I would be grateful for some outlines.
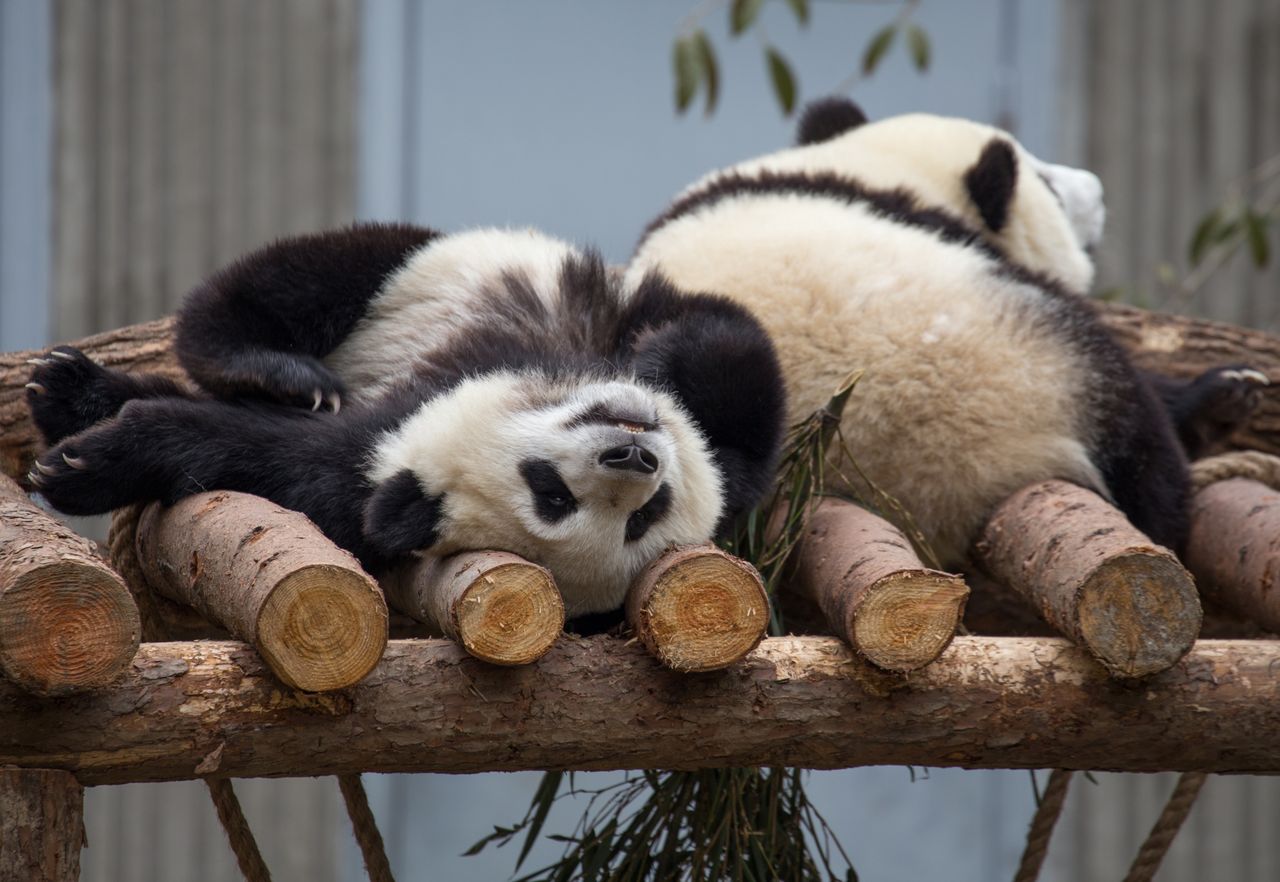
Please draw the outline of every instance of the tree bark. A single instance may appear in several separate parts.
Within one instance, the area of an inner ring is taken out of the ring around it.
[[[0,471],[25,485],[25,476],[42,441],[27,408],[24,386],[29,381],[32,369],[26,360],[42,355],[46,350],[29,350],[15,353],[0,354]],[[106,366],[132,371],[160,374],[184,383],[188,382],[172,351],[173,318],[169,317],[95,335],[71,344]]]
[[[509,669],[478,662],[449,640],[393,641],[373,674],[347,691],[315,694],[283,689],[248,646],[234,642],[144,644],[127,679],[103,692],[38,703],[11,685],[0,684],[0,764],[71,770],[85,785],[201,777],[306,776],[355,772],[466,772],[535,769],[709,768],[745,765],[791,765],[824,769],[883,764],[985,768],[1064,768],[1136,771],[1280,772],[1280,641],[1202,641],[1173,668],[1140,684],[1114,680],[1082,650],[1061,639],[959,637],[935,663],[906,677],[879,672],[836,638],[772,638],[724,673],[690,676],[663,669],[640,645],[601,636],[562,639],[537,664]]]
[[[138,648],[141,630],[138,611],[125,582],[98,558],[94,546],[39,509],[13,481],[0,474],[0,675],[30,691],[43,696],[61,695],[105,685],[124,673]]]
[[[83,819],[83,788],[73,775],[61,770],[17,769],[0,769],[0,879],[27,882],[76,882],[79,878],[81,851],[85,843]]]
[[[711,546],[688,546],[670,549],[642,570],[629,590],[626,601],[626,619],[640,641],[661,663],[674,670],[687,672],[721,670],[740,660],[765,637],[770,619],[769,601],[759,574],[750,564]]]
[[[874,664],[888,670],[907,672],[928,665],[950,644],[970,590],[962,577],[926,568],[901,532],[883,519],[854,504],[838,499],[824,500],[810,513],[792,574],[794,588],[806,593],[821,607],[832,632],[841,637]]]
[[[143,512],[137,528],[137,558],[148,583],[164,596],[191,606],[235,636],[254,645],[284,684],[311,691],[342,689],[362,679],[377,662],[387,641],[387,611],[381,591],[350,554],[336,547],[304,516],[248,494],[219,491],[189,497],[168,508],[154,503]]]
[[[458,641],[472,656],[499,665],[521,665],[531,663],[548,651],[563,630],[566,609],[550,572],[514,554],[496,551],[463,552],[443,559],[427,558],[381,579],[389,604],[433,628],[439,634]]]
[[[1280,380],[1280,337],[1223,323],[1153,312],[1119,304],[1097,303],[1103,323],[1143,368],[1173,376],[1192,376],[1217,365],[1246,363]],[[171,352],[172,316],[157,321],[131,326],[72,343],[106,365],[128,370],[156,372],[185,382],[186,378]],[[0,471],[22,482],[40,440],[29,420],[23,388],[31,373],[25,360],[42,354],[42,349],[0,355]],[[1262,391],[1262,404],[1248,425],[1231,439],[1236,447],[1262,450],[1280,455],[1280,382]]]
[[[1085,647],[1116,677],[1145,677],[1169,668],[1189,650],[1199,632],[1202,614],[1194,582],[1173,553],[1157,545],[1132,526],[1122,513],[1092,492],[1062,481],[1046,481],[1027,487],[1005,500],[990,517],[974,546],[976,560],[997,581],[1010,586],[1033,602],[1047,621],[1061,633]]]
[[[1191,530],[1185,555],[1188,567],[1207,596],[1272,632],[1280,631],[1280,543],[1280,494],[1257,481],[1235,478],[1210,484],[1195,495],[1192,506]]]

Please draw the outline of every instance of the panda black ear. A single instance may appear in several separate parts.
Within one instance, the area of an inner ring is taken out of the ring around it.
[[[867,117],[860,107],[846,97],[829,97],[809,103],[803,112],[797,131],[797,144],[801,146],[823,142],[834,138],[867,122]]]
[[[1017,177],[1017,156],[1011,144],[1006,140],[994,137],[984,148],[978,160],[965,174],[964,181],[969,194],[987,226],[994,232],[998,232],[1007,223],[1010,204],[1014,194]]]
[[[444,496],[428,496],[412,471],[404,469],[378,486],[366,504],[363,516],[363,531],[366,541],[383,555],[394,556],[430,547],[438,540],[440,523],[442,518]]]

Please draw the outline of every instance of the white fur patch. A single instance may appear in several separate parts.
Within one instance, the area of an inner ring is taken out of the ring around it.
[[[424,246],[388,279],[357,326],[326,361],[350,388],[366,396],[379,392],[405,375],[418,357],[450,341],[476,317],[478,297],[501,283],[504,274],[516,274],[528,280],[535,293],[550,307],[558,297],[560,274],[567,257],[576,252],[573,246],[533,230],[482,229],[445,236]]]
[[[703,437],[678,403],[672,397],[631,383],[583,381],[551,387],[542,375],[503,372],[467,380],[450,393],[429,401],[377,444],[368,474],[375,481],[386,480],[405,468],[415,473],[427,493],[446,495],[440,541],[428,551],[441,556],[465,549],[506,549],[550,568],[571,615],[617,609],[637,572],[669,545],[707,541],[721,512],[721,482]],[[659,429],[646,435],[646,445],[657,454],[661,466],[651,477],[621,476],[599,464],[600,446],[592,441],[600,427],[571,425],[574,418],[604,400],[650,411]],[[577,512],[551,525],[539,519],[529,490],[519,472],[521,462],[532,458],[552,461],[578,501]],[[627,518],[665,483],[671,487],[671,509],[640,540],[624,542]]]
[[[1102,489],[1103,483],[1084,446],[1091,432],[1080,393],[1091,381],[1084,360],[1037,319],[1046,295],[1039,289],[997,276],[995,263],[977,248],[941,243],[932,233],[876,217],[865,207],[792,194],[729,198],[664,225],[647,239],[627,271],[625,286],[632,290],[646,271],[659,269],[683,289],[719,292],[745,304],[763,322],[777,346],[788,385],[790,420],[799,420],[823,405],[850,370],[866,370],[848,403],[842,429],[852,453],[868,475],[912,512],[948,567],[958,565],[989,510],[1010,493],[1033,480],[1057,477]],[[802,167],[818,171],[870,162],[865,178],[879,186],[910,185],[926,194],[925,203],[954,207],[959,197],[947,188],[941,160],[919,159],[918,153],[941,152],[950,139],[941,128],[933,138],[895,143],[902,149],[883,156],[837,141],[767,157],[754,167]],[[1052,200],[1060,231],[1076,248],[1074,236],[1048,188],[1031,173],[1045,199]],[[974,158],[982,139],[974,135]]]

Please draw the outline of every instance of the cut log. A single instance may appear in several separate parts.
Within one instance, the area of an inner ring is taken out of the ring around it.
[[[191,606],[235,636],[254,645],[278,677],[287,685],[313,692],[344,688],[365,677],[381,656],[387,640],[387,610],[381,591],[350,554],[336,547],[306,517],[249,494],[220,491],[191,496],[168,508],[153,503],[142,513],[137,530],[137,558],[149,583],[164,596]]]
[[[1088,649],[1115,677],[1141,678],[1169,668],[1189,650],[1199,632],[1202,613],[1193,580],[1171,552],[1157,545],[1133,527],[1121,512],[1092,492],[1062,481],[1047,481],[1026,487],[1001,504],[988,521],[975,545],[975,558],[993,578],[1025,595],[1058,631]]]
[[[1256,481],[1239,478],[1212,483],[1198,492],[1193,499],[1190,534],[1185,555],[1186,563],[1206,596],[1272,632],[1280,632],[1280,493]]]
[[[1248,363],[1280,381],[1280,337],[1217,322],[1151,312],[1119,304],[1098,303],[1102,321],[1143,368],[1173,376],[1193,376],[1208,368],[1227,364]],[[72,344],[104,364],[123,369],[159,373],[181,381],[186,380],[171,351],[172,317],[93,336]],[[0,471],[23,482],[39,441],[26,408],[23,387],[31,374],[26,359],[38,356],[42,351],[34,350],[0,355]],[[1280,382],[1262,391],[1262,404],[1247,427],[1232,439],[1235,446],[1280,454]]]
[[[472,656],[500,665],[521,665],[531,663],[548,651],[563,630],[566,609],[550,572],[514,554],[499,551],[464,552],[443,559],[427,558],[381,579],[390,605],[435,629],[437,633],[458,641]]]
[[[52,696],[103,686],[124,673],[138,648],[141,631],[138,610],[124,581],[99,558],[93,545],[38,508],[13,481],[0,474],[0,675],[39,695]]]
[[[933,661],[950,644],[970,590],[962,577],[926,568],[902,533],[883,519],[854,504],[836,498],[822,501],[810,514],[797,552],[793,572],[794,586],[809,595],[822,608],[830,628],[874,664],[885,669],[904,672],[915,670]]]
[[[536,664],[510,669],[477,662],[451,640],[393,641],[374,673],[348,691],[314,694],[282,689],[254,652],[238,642],[144,644],[128,677],[104,693],[36,703],[13,686],[0,683],[0,764],[71,769],[85,785],[202,777],[309,776],[358,772],[465,772],[539,769],[716,768],[763,765],[835,768],[880,764],[982,768],[1059,768],[1134,771],[1280,772],[1280,677],[1280,641],[1202,641],[1175,667],[1140,684],[1112,679],[1082,650],[1059,638],[957,638],[939,660],[907,677],[880,672],[836,638],[770,638],[729,672],[693,677],[664,669],[639,645],[600,635],[589,639],[564,637]]]
[[[24,386],[29,381],[32,369],[26,360],[40,356],[45,350],[30,350],[16,353],[0,354],[0,473],[7,474],[25,485],[25,476],[40,444],[39,435],[30,418]],[[188,380],[173,355],[171,339],[174,321],[171,317],[92,336],[72,344],[106,366],[127,370],[160,374],[185,384]]]
[[[83,788],[73,775],[63,770],[0,769],[0,879],[27,882],[76,882],[79,878],[81,851],[85,844],[83,817]]]
[[[670,549],[640,572],[626,597],[626,620],[644,646],[667,667],[684,672],[719,670],[739,661],[764,638],[769,622],[769,601],[759,574],[750,564],[711,546],[687,546]]]

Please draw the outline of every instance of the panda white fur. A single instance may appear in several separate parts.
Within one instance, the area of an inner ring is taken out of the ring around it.
[[[195,398],[163,379],[106,370],[71,348],[60,347],[39,361],[27,393],[32,412],[51,447],[29,477],[54,506],[69,513],[97,513],[149,498],[169,501],[205,489],[247,490],[303,512],[376,573],[411,553],[441,555],[464,549],[505,548],[550,568],[572,616],[615,610],[636,573],[670,544],[707,541],[722,522],[754,503],[769,485],[784,427],[783,387],[770,340],[747,311],[721,298],[682,293],[658,278],[640,280],[626,298],[598,255],[531,231],[481,230],[446,236],[408,225],[366,225],[282,241],[230,265],[191,292],[179,317],[176,346],[181,363],[208,395]]]
[[[629,266],[624,283],[633,290],[658,271],[678,287],[723,294],[758,315],[776,344],[784,372],[792,421],[819,409],[850,371],[865,370],[846,408],[842,431],[860,468],[911,512],[947,567],[962,566],[971,542],[994,506],[1020,487],[1041,479],[1062,478],[1094,489],[1112,500],[1154,539],[1177,550],[1186,538],[1187,464],[1168,411],[1172,406],[1184,439],[1191,437],[1208,401],[1240,393],[1217,373],[1194,384],[1161,383],[1164,401],[1103,330],[1085,296],[1094,275],[1090,252],[1101,236],[1104,214],[1101,185],[1094,174],[1040,162],[1003,131],[969,121],[920,114],[869,123],[852,103],[835,98],[811,107],[801,122],[799,146],[715,172],[687,188],[647,230]]]

